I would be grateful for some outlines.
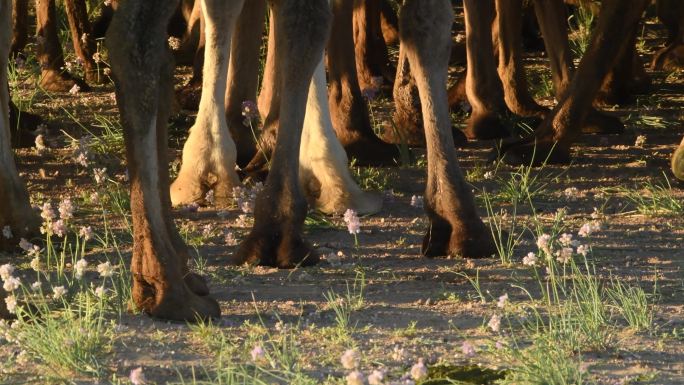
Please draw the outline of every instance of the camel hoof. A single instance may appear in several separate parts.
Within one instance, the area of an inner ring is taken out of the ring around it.
[[[466,146],[468,142],[468,139],[463,131],[461,131],[458,127],[454,126],[452,128],[452,133],[455,147],[458,148],[462,148]]]
[[[170,187],[170,193],[172,206],[190,205],[188,204],[203,202],[207,193],[208,189],[192,179],[193,178],[180,174]]]
[[[547,164],[569,164],[571,160],[570,151],[556,144],[545,142],[523,142],[521,143],[512,145],[500,151],[496,150],[500,160],[509,165],[516,166],[527,166],[538,167]]]
[[[292,232],[277,232],[272,229],[269,231],[264,231],[253,228],[252,232],[240,245],[238,250],[234,256],[234,263],[239,265],[243,264],[263,266],[285,269],[312,266],[319,262],[319,257],[307,243],[303,241],[299,235],[293,235]]]
[[[190,291],[199,296],[205,296],[209,295],[210,291],[209,287],[205,278],[198,274],[189,272],[191,273],[185,274],[184,281],[190,290]]]
[[[587,134],[612,135],[616,135],[624,133],[625,127],[620,119],[597,110],[592,109],[587,116],[582,127],[582,133]]]
[[[510,133],[500,118],[493,114],[476,115],[474,114],[467,120],[467,125],[463,131],[466,137],[471,140],[484,140],[499,139],[509,137]]]
[[[396,145],[384,142],[378,138],[363,140],[343,146],[349,159],[354,159],[357,166],[370,167],[376,167],[395,166],[400,156],[400,152]]]
[[[88,92],[92,89],[83,81],[66,72],[60,72],[53,70],[46,70],[42,72],[40,85],[45,91],[52,92],[62,92],[60,93],[70,92],[76,86],[78,86],[79,92]]]
[[[421,253],[427,257],[433,257],[448,256],[468,258],[487,258],[498,253],[490,231],[481,223],[471,225],[472,229],[467,229],[461,228],[461,231],[454,230],[448,222],[433,220],[431,226],[424,237],[421,249]]]
[[[684,68],[684,45],[680,45],[676,46],[668,46],[655,54],[652,64],[652,70],[662,70],[673,71],[679,69]]]
[[[220,318],[221,314],[220,306],[217,301],[210,297],[206,296],[201,297],[188,292],[189,295],[185,296],[185,301],[178,303],[174,306],[169,303],[165,306],[159,306],[147,312],[153,317],[166,320],[186,322],[202,322],[207,320]]]
[[[360,215],[370,215],[375,214],[381,211],[383,204],[383,197],[379,194],[374,193],[370,192],[362,192],[353,198],[348,207],[356,211]]]

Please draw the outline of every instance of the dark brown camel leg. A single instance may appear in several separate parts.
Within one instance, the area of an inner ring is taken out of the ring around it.
[[[11,132],[12,146],[14,148],[32,147],[35,143],[35,137],[32,132],[42,123],[42,119],[38,116],[27,112],[20,111],[10,98],[9,101],[9,128]],[[13,0],[12,15],[12,37],[10,49],[10,58],[16,58],[23,50],[27,44],[28,36],[28,0]]]
[[[242,12],[237,22],[232,41],[226,96],[226,115],[229,129],[232,137],[236,144],[237,152],[237,164],[241,167],[247,165],[257,152],[256,148],[255,137],[258,137],[258,124],[254,124],[254,133],[244,124],[245,118],[242,114],[242,103],[246,101],[255,101],[257,94],[259,71],[260,50],[262,41],[263,23],[266,10],[266,2],[262,0],[250,0],[245,2]]]
[[[574,67],[567,31],[567,10],[563,0],[535,0],[534,5],[550,63],[555,94],[557,100],[562,100],[574,73]],[[619,118],[603,113],[591,107],[581,127],[583,133],[606,134],[618,134],[624,132],[624,126]]]
[[[629,104],[635,101],[634,95],[647,93],[650,87],[650,77],[645,73],[644,66],[640,59],[636,50],[636,45],[638,30],[638,24],[636,24],[630,32],[625,31],[622,36],[627,36],[628,44],[618,58],[615,66],[609,73],[604,81],[595,101],[595,104],[599,106],[608,106]]]
[[[535,12],[538,19],[551,69],[552,79],[555,93],[557,98],[560,98],[568,87],[574,70],[574,66],[572,60],[572,54],[569,44],[567,26],[567,9],[562,0],[534,0]]]
[[[467,257],[488,257],[496,252],[490,232],[479,218],[469,186],[460,170],[452,136],[445,84],[447,80],[448,63],[451,44],[450,34],[453,17],[450,0],[406,0],[401,11],[400,20],[401,39],[414,73],[422,102],[425,132],[428,152],[428,178],[425,195],[427,213],[430,220],[430,227],[424,239],[422,250],[423,254],[430,257],[447,255]]]
[[[9,108],[9,127],[11,132],[12,144],[12,148],[24,148],[33,147],[35,144],[35,134],[33,133],[43,121],[40,116],[24,111],[20,111],[16,105],[12,102],[10,97]]]
[[[382,139],[389,143],[400,144],[406,144],[412,146],[425,146],[425,138],[422,127],[422,118],[420,100],[414,77],[411,73],[410,65],[404,45],[400,43],[400,50],[393,92],[393,96],[395,107],[391,122],[384,127],[382,134]]]
[[[684,67],[684,2],[676,0],[657,0],[657,12],[659,20],[664,24],[668,31],[668,39],[665,47],[658,51],[654,57],[652,63],[652,70],[672,70]]]
[[[163,192],[168,190],[168,170],[164,161],[167,148],[165,131],[170,110],[170,98],[172,86],[172,69],[166,38],[166,29],[168,21],[176,7],[178,1],[158,0],[129,0],[122,3],[114,16],[107,34],[107,39],[124,133],[131,183],[131,208],[133,221],[134,239],[131,269],[133,280],[132,296],[135,304],[143,311],[155,317],[172,320],[189,321],[220,316],[220,310],[217,303],[208,297],[200,297],[193,293],[184,281],[183,257],[178,254],[174,241],[175,235],[169,232],[168,196]]]
[[[263,190],[257,197],[254,226],[248,237],[241,245],[235,257],[237,262],[291,268],[300,265],[309,265],[317,261],[317,257],[302,238],[302,229],[307,209],[307,204],[299,182],[299,155],[308,91],[315,68],[323,54],[331,19],[330,7],[327,0],[276,0],[272,3],[272,16],[275,20],[275,35],[277,68],[280,73],[280,121],[278,138],[271,162],[271,168]]]
[[[387,46],[388,45],[393,45],[399,43],[399,37],[398,20],[397,13],[388,0],[380,0],[381,12],[381,25],[383,38]]]
[[[523,0],[496,0],[496,19],[495,23],[497,26],[495,36],[498,40],[498,55],[499,61],[498,72],[502,82],[505,102],[510,110],[519,116],[543,118],[549,111],[538,104],[529,93],[526,74],[522,60],[522,18]]]
[[[421,102],[415,80],[412,74],[410,65],[405,48],[400,43],[400,49],[398,65],[394,85],[393,95],[395,104],[395,110],[390,124],[385,126],[382,135],[382,139],[387,142],[397,144],[405,144],[411,146],[425,146],[425,137],[423,133],[422,120]],[[461,146],[468,142],[465,134],[458,128],[452,126],[452,133],[453,139],[456,145]],[[458,92],[458,88],[451,90],[451,92]]]
[[[510,134],[501,119],[510,114],[504,100],[504,96],[502,84],[498,74],[493,52],[491,24],[494,18],[494,0],[464,0],[464,4],[466,27],[467,57],[466,92],[472,111],[465,130],[466,136],[470,139],[490,139],[506,137]]]
[[[193,65],[193,61],[199,44],[200,38],[202,20],[201,1],[191,1],[191,5],[192,7],[186,15],[185,5],[183,13],[184,12],[186,23],[186,29],[182,39],[180,48],[175,53],[175,57],[177,65]]]
[[[397,147],[381,141],[375,134],[371,126],[367,105],[362,96],[357,77],[352,26],[353,0],[333,0],[333,21],[331,35],[335,37],[329,40],[327,53],[328,57],[329,104],[332,121],[336,134],[341,143],[344,147],[349,158],[356,159],[358,165],[370,165],[375,166],[395,164],[395,159],[399,158]]]
[[[453,85],[449,87],[447,92],[448,98],[449,107],[451,111],[458,111],[462,110],[463,103],[467,102],[466,88],[465,85],[466,75],[464,74],[457,79],[457,81]]]
[[[25,47],[28,41],[28,0],[13,0],[13,11],[12,15],[13,23],[13,30],[10,54],[13,57],[20,53]]]
[[[360,88],[363,90],[377,88],[377,81],[373,78],[381,78],[390,85],[394,81],[395,75],[390,63],[386,45],[383,37],[381,25],[381,5],[379,0],[355,0],[353,20],[354,26],[354,36],[357,72]]]
[[[75,53],[81,61],[84,68],[86,82],[97,84],[101,83],[105,80],[98,69],[105,65],[101,62],[96,62],[94,55],[97,51],[97,47],[96,42],[92,34],[85,0],[64,0],[68,20]]]
[[[100,16],[92,22],[92,34],[95,39],[104,38],[107,30],[110,24],[115,11],[118,6],[118,0],[113,0],[108,4],[103,4],[101,8]]]
[[[55,11],[55,0],[36,0],[37,33],[38,47],[37,57],[41,68],[41,79],[40,84],[45,90],[55,92],[66,92],[72,89],[74,85],[78,85],[83,92],[89,89],[83,81],[74,77],[65,70],[65,65],[62,51],[57,34],[57,23]]]
[[[187,35],[181,46],[181,51],[190,49],[188,46],[190,45],[194,47],[194,55],[192,60],[193,74],[189,82],[179,90],[177,95],[179,103],[183,108],[191,110],[197,110],[200,101],[202,84],[203,80],[202,74],[204,63],[205,32],[204,28],[205,22],[202,14],[201,1],[197,0],[193,12],[193,19],[188,26],[194,28],[189,33],[193,35]],[[195,42],[188,40],[193,39],[194,33],[198,33],[197,44],[191,45]]]
[[[268,169],[268,163],[272,156],[275,145],[280,116],[280,75],[277,67],[276,58],[275,29],[275,19],[271,10],[269,21],[269,31],[266,60],[260,92],[258,98],[258,107],[262,122],[262,131],[260,137],[258,138],[257,151],[254,157],[244,169],[245,172],[258,179],[264,179]]]
[[[581,128],[591,108],[592,103],[603,81],[622,51],[625,50],[629,41],[618,37],[622,36],[620,32],[637,24],[649,0],[632,0],[627,4],[622,0],[603,0],[597,27],[592,36],[591,42],[568,88],[557,106],[536,131],[534,138],[520,142],[504,145],[501,151],[506,162],[517,164],[540,164],[546,160],[550,163],[566,163],[570,161],[570,147],[582,132]]]
[[[11,138],[9,120],[9,106],[10,100],[8,90],[8,59],[10,54],[12,33],[11,28],[11,20],[12,14],[10,1],[0,2],[0,230],[9,225],[12,235],[11,239],[0,235],[0,251],[11,251],[17,248],[21,238],[30,239],[39,232],[40,221],[30,204],[28,192],[17,171],[14,159],[14,153],[11,148]],[[5,307],[4,302],[0,307]]]

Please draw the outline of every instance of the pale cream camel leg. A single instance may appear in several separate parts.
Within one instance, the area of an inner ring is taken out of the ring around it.
[[[672,170],[676,178],[684,181],[684,138],[673,155],[671,162]]]
[[[205,19],[205,32],[206,40],[202,94],[197,118],[183,149],[183,156],[181,169],[177,178],[171,187],[171,197],[173,206],[201,201],[209,189],[213,187],[216,204],[223,205],[231,203],[232,189],[241,183],[235,170],[237,153],[236,147],[228,128],[225,111],[225,98],[231,42],[235,24],[245,0],[202,0],[202,8]]]
[[[328,214],[341,213],[351,208],[361,214],[369,214],[376,213],[381,209],[382,200],[379,195],[363,192],[352,178],[348,166],[348,159],[345,151],[335,134],[330,115],[324,65],[322,59],[316,68],[309,91],[299,158],[299,178],[303,189],[309,201],[319,210]]]

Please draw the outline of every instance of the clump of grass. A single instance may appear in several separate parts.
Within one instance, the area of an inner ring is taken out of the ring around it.
[[[595,16],[587,2],[580,2],[569,19],[570,23],[570,31],[569,36],[571,49],[575,59],[580,59],[586,51],[590,43],[595,20]]]
[[[603,284],[593,271],[586,265],[586,271],[582,271],[577,264],[571,262],[572,276],[571,283],[570,300],[566,302],[567,312],[574,322],[575,332],[578,336],[579,343],[573,349],[577,351],[587,347],[600,350],[609,348],[613,343],[613,331],[609,316],[608,305],[605,295]]]
[[[516,248],[522,239],[523,233],[520,228],[519,219],[517,214],[518,202],[515,198],[512,202],[512,211],[509,216],[508,211],[503,210],[495,212],[489,195],[485,192],[484,195],[485,206],[487,211],[489,227],[499,256],[502,264],[507,265],[511,263]]]
[[[356,159],[352,159],[350,166],[351,171],[354,178],[361,188],[365,190],[372,190],[383,191],[389,188],[391,177],[391,172],[388,172],[386,169],[374,167],[365,167],[357,166],[357,162]]]
[[[200,322],[190,327],[194,337],[210,350],[215,358],[211,364],[203,369],[198,377],[193,368],[191,377],[187,379],[181,375],[178,384],[271,384],[275,383],[290,384],[316,384],[318,383],[303,372],[302,359],[301,344],[298,338],[301,332],[300,324],[290,325],[278,320],[275,333],[271,333],[265,325],[257,310],[260,323],[254,324],[247,321],[240,329],[240,337],[231,337],[220,327],[210,322]],[[244,364],[239,364],[235,362],[235,357],[241,357]],[[259,348],[259,355],[253,355],[253,349]]]
[[[319,230],[332,229],[337,228],[335,224],[323,214],[317,211],[310,211],[305,219],[304,225],[306,231]]]
[[[648,296],[642,288],[637,286],[629,287],[617,279],[613,279],[610,286],[607,290],[607,294],[613,305],[631,328],[636,331],[648,330],[652,326],[653,318],[653,310],[649,302]]]
[[[329,290],[323,295],[327,303],[328,308],[334,312],[337,329],[340,335],[348,335],[355,326],[351,325],[351,314],[355,311],[362,309],[365,303],[364,297],[365,283],[365,271],[357,271],[354,281],[351,285],[346,281],[346,293],[339,294],[332,290]]]
[[[551,75],[549,72],[544,70],[539,72],[538,73],[536,82],[533,82],[532,93],[535,99],[542,99],[554,97],[554,87]]]
[[[588,351],[600,351],[611,348],[615,342],[619,326],[615,314],[619,314],[634,330],[646,330],[652,326],[652,311],[647,294],[640,287],[630,287],[614,279],[607,281],[599,276],[590,261],[591,251],[590,245],[579,243],[568,229],[564,211],[559,209],[549,226],[534,214],[529,228],[536,233],[538,253],[531,253],[522,261],[533,272],[538,289],[535,294],[523,286],[514,285],[528,295],[529,302],[502,307],[510,326],[512,320],[518,320],[519,329],[511,326],[511,332],[500,333],[497,326],[498,339],[508,335],[509,343],[498,343],[498,348],[490,351],[492,355],[502,360],[510,369],[501,384],[558,384],[562,385],[583,384],[587,381],[581,368],[582,364],[581,353]],[[481,293],[479,282],[471,283]],[[512,308],[516,309],[513,314],[506,313]],[[532,213],[536,213],[529,199]]]
[[[52,313],[47,304],[41,304],[34,303],[25,310],[20,310],[18,322],[20,327],[11,329],[11,334],[21,348],[25,350],[31,358],[43,364],[46,369],[61,378],[71,378],[72,374],[77,374],[101,377],[106,371],[104,360],[111,350],[114,337],[114,326],[112,322],[105,320],[104,301],[86,293],[82,293],[80,303],[72,304],[63,301],[63,308],[56,313]]]
[[[467,181],[471,183],[481,181],[488,178],[486,178],[487,173],[487,169],[485,165],[480,162],[476,162],[473,167],[466,170],[465,176]]]
[[[675,196],[671,184],[666,176],[664,183],[659,183],[655,184],[649,181],[644,184],[641,189],[628,189],[624,191],[627,198],[636,208],[639,213],[646,215],[680,215],[684,213],[684,202]]]
[[[502,349],[499,355],[512,366],[505,378],[496,383],[503,385],[509,384],[514,385],[524,384],[529,385],[579,385],[585,383],[581,367],[581,358],[570,354],[557,346],[555,338],[547,336],[538,336],[529,347],[520,349],[516,347]]]
[[[493,197],[495,201],[502,202],[525,202],[532,206],[534,199],[544,194],[548,185],[548,180],[557,178],[561,175],[548,175],[543,173],[548,157],[536,169],[531,165],[523,165],[519,166],[509,174],[508,178],[496,177],[500,184],[498,193]],[[534,160],[536,151],[536,147],[532,157]]]

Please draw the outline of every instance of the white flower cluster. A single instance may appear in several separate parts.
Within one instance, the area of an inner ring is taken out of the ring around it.
[[[423,359],[419,359],[418,362],[411,366],[409,372],[404,374],[398,381],[387,382],[387,372],[384,368],[375,369],[366,377],[364,373],[359,370],[361,355],[359,351],[355,349],[349,349],[341,356],[340,361],[342,365],[346,370],[350,370],[346,377],[346,385],[400,385],[415,385],[416,381],[420,381],[426,379],[428,375],[428,369]],[[405,355],[405,350],[395,346],[394,352],[401,351],[400,359],[402,362]]]
[[[254,187],[248,188],[238,186],[233,188],[233,198],[236,205],[244,214],[249,214],[254,212],[256,198],[259,193],[263,190],[263,185],[260,181],[253,186]]]

